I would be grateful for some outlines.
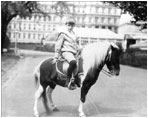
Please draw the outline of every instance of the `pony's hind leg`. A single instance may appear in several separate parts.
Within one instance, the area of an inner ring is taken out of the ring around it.
[[[37,117],[39,117],[39,114],[37,108],[38,101],[43,92],[43,88],[40,84],[36,92],[35,93],[35,99],[34,106],[33,111],[34,109],[34,115]]]
[[[50,104],[53,111],[59,111],[59,110],[56,105],[54,105],[52,98],[52,93],[54,89],[54,88],[49,86],[47,89],[47,92]]]
[[[48,106],[48,103],[46,93],[46,89],[48,87],[45,87],[44,89],[43,87],[42,99],[44,106],[47,112],[51,111],[50,110]]]

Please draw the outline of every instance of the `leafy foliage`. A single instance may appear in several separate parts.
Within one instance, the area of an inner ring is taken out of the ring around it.
[[[67,3],[63,1],[59,1],[52,6],[55,10],[56,14],[58,15],[62,18],[64,15],[65,14],[70,12],[70,10]]]
[[[22,17],[24,17],[28,16],[37,11],[38,4],[36,3],[38,2],[28,1],[13,1],[15,2],[11,1],[2,1],[1,6],[2,12],[2,18],[4,18],[3,16],[6,16],[4,17],[8,19],[6,20],[11,20],[10,18],[14,17],[18,15]]]
[[[147,51],[145,50],[141,50],[137,48],[133,49],[131,49],[125,50],[127,51],[123,53],[120,59],[120,63],[124,65],[129,65],[134,67],[138,67],[142,68],[147,69]]]
[[[115,6],[120,8],[121,9],[125,12],[129,12],[129,14],[133,16],[136,21],[142,21],[140,20],[145,21],[147,21],[147,1],[109,1],[107,2]]]
[[[1,28],[2,32],[1,37],[2,42],[1,45],[1,51],[3,51],[3,48],[8,48],[9,44],[6,43],[11,41],[7,41],[7,39],[9,40],[6,35],[7,29],[7,27],[10,21],[15,17],[19,15],[21,17],[28,17],[26,16],[30,17],[33,13],[40,13],[38,12],[44,13],[42,12],[41,11],[39,5],[36,1],[2,1],[1,4]]]

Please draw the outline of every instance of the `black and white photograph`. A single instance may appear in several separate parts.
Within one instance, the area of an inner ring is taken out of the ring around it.
[[[1,117],[147,117],[147,1],[78,1],[64,1],[49,1],[1,1],[1,85]]]

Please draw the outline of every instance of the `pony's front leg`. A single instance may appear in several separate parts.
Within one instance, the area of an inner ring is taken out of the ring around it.
[[[47,89],[48,98],[53,111],[59,111],[59,108],[58,110],[57,106],[54,105],[52,98],[52,93],[54,89],[53,89],[49,86]]]
[[[83,109],[83,105],[85,101],[86,94],[84,93],[85,91],[84,90],[84,86],[82,84],[81,92],[81,96],[78,112],[79,110],[79,116],[81,117],[85,117],[85,115]]]
[[[91,83],[87,83],[84,81],[82,85],[81,92],[81,98],[79,108],[79,116],[81,117],[85,117],[85,115],[83,111],[83,105],[86,99],[86,96],[91,86]]]
[[[83,104],[84,104],[80,99],[79,110],[78,108],[79,114],[80,117],[85,117],[85,115],[83,111]]]
[[[43,89],[41,85],[39,85],[39,87],[35,93],[35,100],[33,109],[34,111],[34,115],[37,117],[39,117],[39,114],[37,108],[38,101],[40,97],[43,92]]]

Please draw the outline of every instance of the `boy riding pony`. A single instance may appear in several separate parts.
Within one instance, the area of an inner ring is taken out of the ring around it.
[[[73,74],[74,70],[77,68],[77,64],[76,59],[75,57],[80,48],[79,47],[77,43],[77,38],[73,30],[74,27],[76,23],[75,19],[72,17],[68,17],[66,20],[65,25],[65,29],[64,27],[63,31],[59,32],[59,34],[55,47],[55,58],[56,60],[59,59],[60,56],[64,58],[69,64],[69,66],[67,71],[67,75],[68,79],[67,82],[66,82],[69,89],[72,90],[76,88],[76,86],[74,82],[74,78],[72,74]]]

